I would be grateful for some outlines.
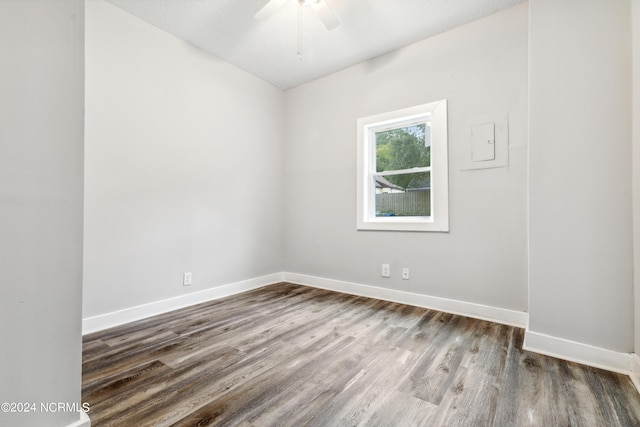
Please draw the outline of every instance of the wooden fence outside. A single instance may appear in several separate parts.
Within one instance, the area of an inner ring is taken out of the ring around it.
[[[376,194],[376,209],[377,215],[391,214],[395,216],[426,216],[430,215],[430,191],[412,191],[403,193],[384,193]]]

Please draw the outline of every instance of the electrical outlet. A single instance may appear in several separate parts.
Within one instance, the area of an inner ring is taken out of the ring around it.
[[[388,264],[382,264],[381,272],[381,276],[384,277],[390,277],[391,273],[390,272],[390,265]]]
[[[401,276],[403,280],[409,280],[409,268],[405,267],[402,270],[402,276]]]
[[[183,275],[183,286],[188,286],[192,284],[192,273],[190,272],[185,272]]]

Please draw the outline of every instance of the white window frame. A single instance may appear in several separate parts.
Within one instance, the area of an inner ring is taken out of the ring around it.
[[[358,159],[357,176],[357,230],[365,230],[449,232],[448,185],[448,144],[447,121],[447,99],[430,103],[358,119],[357,142],[357,155]],[[393,173],[410,173],[430,171],[431,189],[431,199],[430,216],[375,217],[375,190],[374,176],[381,175],[375,171],[376,154],[375,145],[375,132],[404,127],[416,122],[420,123],[426,121],[430,121],[431,135],[430,167],[407,169]]]

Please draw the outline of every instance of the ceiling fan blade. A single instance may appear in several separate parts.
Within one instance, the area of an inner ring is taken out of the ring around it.
[[[254,16],[254,18],[259,20],[268,18],[272,15],[284,5],[288,0],[269,0]]]
[[[332,30],[338,27],[340,23],[339,19],[333,11],[325,0],[320,0],[316,3],[312,3],[312,6],[318,16],[323,23],[327,30]]]

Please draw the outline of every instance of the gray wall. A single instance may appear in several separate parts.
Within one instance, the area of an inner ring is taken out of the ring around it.
[[[0,412],[0,426],[60,427],[79,420],[79,414],[71,412],[44,413],[40,411],[40,403],[59,402],[80,404],[81,346],[83,156],[83,48],[84,2],[69,0],[6,0],[0,2],[0,315],[0,402],[33,402],[37,404],[37,412],[16,414]]]
[[[283,262],[282,199],[282,149],[283,117],[282,92],[267,83],[205,53],[106,2],[88,1],[86,8],[86,158],[84,316],[89,317],[281,271]],[[193,272],[193,286],[182,287],[182,272]]]
[[[527,3],[425,40],[286,92],[285,155],[285,270],[293,272],[466,301],[520,311],[527,311],[526,171],[527,125]],[[450,233],[356,231],[356,119],[362,117],[447,98],[449,121]],[[470,154],[467,121],[493,113],[509,114],[510,164],[504,168],[461,172]],[[381,263],[391,263],[391,279],[380,278]],[[400,280],[401,267],[410,267],[411,281]]]
[[[530,239],[530,327],[533,331],[621,352],[631,352],[633,348],[633,299],[632,276],[631,152],[630,1],[591,0],[579,2],[559,2],[555,0],[530,0],[530,153],[529,157]]]
[[[92,316],[282,270],[529,312],[533,331],[627,353],[633,349],[631,163],[630,1],[590,0],[580,3],[534,0],[283,93],[278,90],[195,49],[100,0],[87,3],[87,137],[85,285],[85,317]],[[444,98],[449,99],[450,233],[356,232],[355,143],[357,118]],[[463,172],[469,155],[466,123],[489,114],[509,115],[509,167]],[[180,284],[183,271],[194,271],[194,286],[184,289]],[[380,264],[392,264],[392,278],[380,278]],[[400,267],[411,267],[411,281],[400,280]]]
[[[635,317],[635,352],[640,354],[640,120],[637,119],[640,115],[640,0],[632,0],[632,10],[633,52],[632,56],[633,60],[633,74],[632,78],[633,88],[633,100],[632,117],[636,119],[632,120],[633,154],[632,160],[633,164],[632,168],[634,223],[634,273]]]

